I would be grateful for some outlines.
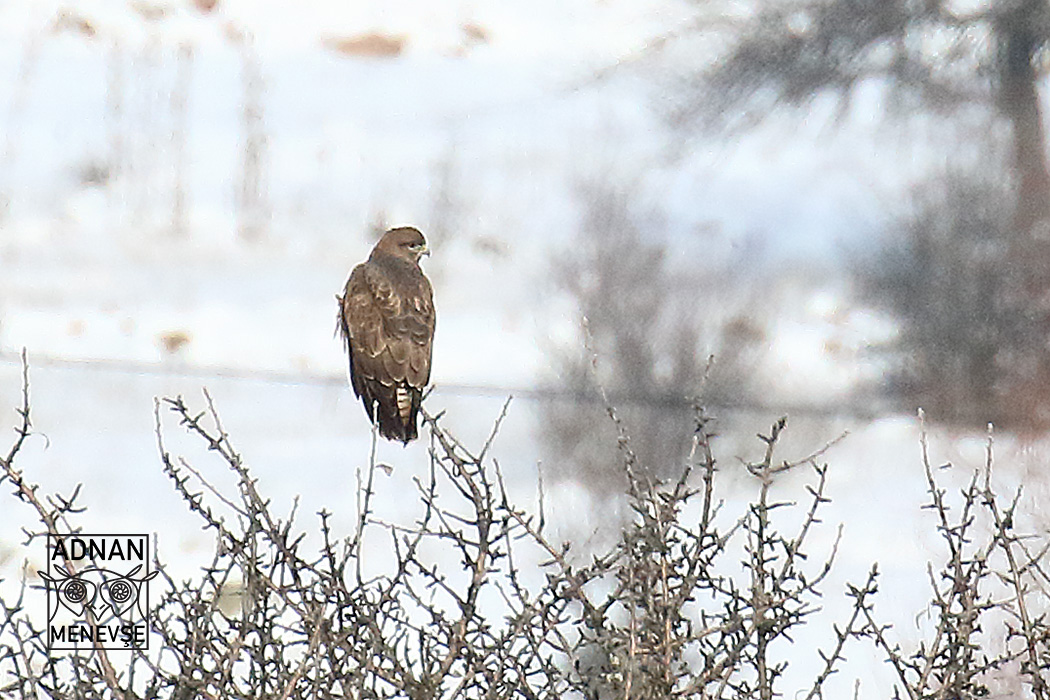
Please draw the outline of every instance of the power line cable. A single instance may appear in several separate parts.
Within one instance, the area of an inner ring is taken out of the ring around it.
[[[303,371],[297,372],[264,369],[155,363],[109,358],[71,359],[31,353],[29,361],[31,367],[53,368],[83,372],[107,373],[124,375],[229,380],[279,385],[325,388],[342,388],[347,386],[346,376],[340,374]],[[544,402],[568,402],[580,404],[601,404],[603,400],[598,393],[549,386],[519,387],[458,383],[434,385],[434,392],[442,396],[501,398],[512,396],[517,400]],[[811,417],[872,419],[880,415],[879,406],[851,403],[829,404],[783,404],[771,405],[748,401],[720,400],[716,402],[702,402],[710,409],[731,412],[802,415]],[[613,405],[640,406],[670,410],[693,410],[695,398],[668,393],[642,395],[611,391],[608,397]],[[22,361],[19,353],[0,351],[0,364],[19,365]]]

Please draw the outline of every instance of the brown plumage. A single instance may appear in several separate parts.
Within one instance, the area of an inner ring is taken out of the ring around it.
[[[351,273],[339,302],[338,328],[349,353],[350,381],[355,393],[361,400],[371,421],[378,424],[380,434],[385,438],[407,443],[417,437],[417,417],[423,390],[430,376],[435,317],[431,284],[419,267],[419,258],[428,253],[423,235],[416,228],[402,227],[387,231],[373,249],[367,261],[356,266]]]

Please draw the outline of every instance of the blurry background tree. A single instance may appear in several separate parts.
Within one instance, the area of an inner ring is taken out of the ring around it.
[[[580,477],[594,492],[622,493],[626,478],[617,450],[616,426],[608,418],[599,390],[603,388],[621,419],[642,470],[662,479],[679,472],[693,433],[694,403],[703,388],[705,402],[727,405],[748,399],[749,368],[759,359],[758,346],[766,338],[760,321],[739,311],[749,306],[723,271],[733,267],[697,257],[693,250],[704,248],[705,240],[668,240],[659,213],[636,211],[639,197],[636,188],[591,182],[580,187],[583,217],[571,246],[556,256],[553,272],[556,287],[571,298],[572,306],[586,319],[590,340],[581,328],[579,343],[556,358],[559,382],[574,398],[568,401],[554,399],[547,405],[543,431],[547,451],[561,475]],[[705,383],[702,379],[712,352],[716,357]]]
[[[1011,264],[1002,241],[1010,235],[1010,188],[999,179],[968,170],[948,174],[917,189],[908,208],[875,256],[862,258],[857,273],[865,298],[905,320],[894,349],[901,357],[888,383],[896,394],[917,400],[934,415],[977,424],[987,420],[1019,426],[1021,417],[1010,412],[1010,396],[1001,395],[1000,376],[1025,358],[1038,356],[1040,336],[1025,304],[1008,304],[1009,295],[1004,294]]]
[[[1037,431],[1050,426],[1050,363],[1046,351],[1050,314],[1046,299],[1050,286],[1050,184],[1037,82],[1046,71],[1050,26],[1050,6],[1042,0],[1002,0],[973,3],[897,0],[825,0],[781,2],[760,2],[751,16],[733,27],[730,47],[712,69],[698,74],[686,106],[674,115],[684,124],[744,128],[757,124],[778,105],[803,106],[830,94],[838,100],[839,113],[844,116],[861,90],[877,90],[891,117],[931,119],[953,132],[952,155],[968,146],[979,146],[969,172],[923,187],[917,202],[908,203],[889,251],[865,284],[896,313],[902,328],[901,349],[914,360],[911,381],[896,383],[906,401],[937,407],[941,418],[997,420],[1009,428]],[[975,118],[984,125],[979,131],[963,129]],[[987,152],[1006,151],[1006,158],[987,160]]]

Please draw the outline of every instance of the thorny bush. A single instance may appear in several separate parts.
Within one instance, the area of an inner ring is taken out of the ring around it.
[[[813,620],[837,544],[812,564],[806,558],[807,542],[827,501],[823,450],[795,463],[774,459],[783,418],[764,437],[761,458],[744,465],[758,485],[758,495],[742,513],[724,514],[716,496],[712,422],[697,405],[690,457],[676,480],[661,484],[642,476],[631,443],[611,405],[633,516],[614,548],[585,560],[544,534],[543,508],[532,514],[512,505],[489,440],[478,450],[467,449],[443,428],[439,416],[425,416],[430,435],[429,471],[416,480],[423,515],[411,525],[380,522],[370,505],[377,494],[375,452],[359,479],[357,528],[345,538],[332,533],[329,513],[320,513],[320,551],[306,552],[294,516],[277,517],[224,430],[208,393],[201,412],[177,398],[157,402],[157,436],[162,465],[179,495],[217,539],[212,561],[192,580],[175,582],[162,562],[151,617],[155,642],[149,650],[47,653],[43,629],[25,607],[29,576],[25,573],[17,599],[0,601],[0,696],[38,698],[435,698],[820,698],[852,645],[884,659],[896,697],[959,699],[989,696],[1008,674],[1014,697],[1046,698],[1050,658],[1044,549],[1014,530],[1018,497],[1004,503],[990,487],[991,458],[951,508],[922,445],[930,502],[947,556],[943,566],[928,569],[935,626],[917,648],[905,649],[873,609],[879,573],[874,565],[863,583],[847,588],[851,609],[820,649],[791,647],[792,633]],[[49,533],[76,533],[78,488],[71,496],[45,495],[15,463],[31,428],[27,365],[15,442],[0,460],[0,478],[39,523],[26,531],[26,546]],[[237,476],[237,494],[221,493],[194,467],[165,449],[161,421],[166,413],[202,442]],[[808,468],[814,473],[807,503],[796,505],[775,499],[777,477],[785,471]],[[364,574],[360,560],[366,532],[388,538],[392,565],[380,574]],[[788,660],[814,670],[804,687],[787,687]],[[226,605],[233,591],[240,605]]]

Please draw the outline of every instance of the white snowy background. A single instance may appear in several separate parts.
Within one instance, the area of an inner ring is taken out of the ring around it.
[[[504,2],[371,2],[222,0],[208,13],[188,2],[15,0],[0,3],[0,423],[9,438],[20,396],[19,351],[30,354],[34,428],[17,463],[31,481],[64,494],[81,482],[86,532],[157,532],[162,555],[187,576],[206,561],[212,542],[181,504],[160,469],[153,424],[154,397],[178,395],[202,409],[201,386],[211,391],[230,435],[281,514],[299,497],[300,524],[312,530],[317,510],[328,509],[344,534],[354,523],[355,470],[366,462],[371,435],[362,409],[342,380],[346,360],[334,334],[335,294],[372,245],[372,224],[413,224],[434,233],[426,269],[434,282],[439,314],[430,411],[447,410],[445,422],[465,444],[480,444],[508,394],[556,382],[546,351],[572,338],[579,318],[552,294],[547,275],[553,251],[569,242],[581,215],[576,183],[599,175],[631,181],[667,215],[672,237],[713,226],[714,255],[753,245],[762,265],[782,272],[767,291],[775,318],[762,368],[770,405],[836,405],[861,380],[879,375],[863,350],[893,335],[892,323],[852,304],[841,257],[877,232],[884,202],[921,168],[876,131],[880,105],[864,100],[847,130],[834,131],[817,115],[786,131],[773,125],[741,140],[682,139],[660,110],[679,70],[708,58],[681,50],[647,50],[650,41],[689,25],[696,5],[668,0],[508,0]],[[919,461],[918,425],[913,416],[845,417],[791,420],[785,457],[802,456],[848,428],[852,435],[828,452],[831,503],[814,549],[830,546],[838,522],[846,523],[838,566],[825,587],[829,612],[844,609],[844,580],[860,582],[874,560],[884,573],[877,606],[906,644],[917,639],[927,589],[926,562],[938,556]],[[493,449],[522,504],[535,504],[539,408],[527,395],[515,399]],[[404,497],[427,454],[423,440],[407,448],[381,443],[379,458],[395,467],[377,488],[381,517],[410,521],[416,504]],[[561,538],[587,543],[607,512],[581,485],[554,480],[550,487],[552,527]],[[778,416],[757,412],[736,417],[723,449],[722,492],[730,512],[754,494],[755,485],[734,469],[733,454],[755,457],[752,435]],[[984,459],[984,438],[934,429],[930,441],[947,486],[961,484]],[[28,507],[7,496],[0,500],[0,576],[13,585],[24,560],[39,563],[41,552],[24,548],[19,528],[33,521]],[[885,697],[890,674],[868,649],[854,647],[849,668],[832,681],[843,694],[861,677],[861,697]],[[1008,487],[1040,468],[1041,447],[999,436],[999,476]],[[338,50],[339,40],[370,33],[401,37],[398,56],[362,56]],[[169,420],[166,441],[221,485],[230,478]],[[800,685],[819,666],[812,643],[826,628],[807,631],[787,654]],[[259,182],[246,206],[240,202],[247,138],[256,138]],[[799,472],[777,486],[783,498],[802,498],[809,474]],[[253,211],[261,223],[254,239],[239,232]]]

